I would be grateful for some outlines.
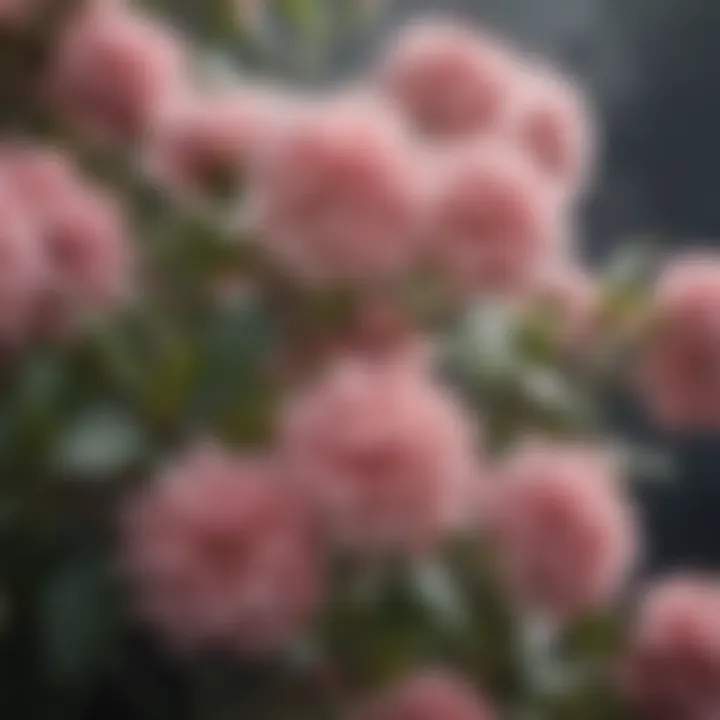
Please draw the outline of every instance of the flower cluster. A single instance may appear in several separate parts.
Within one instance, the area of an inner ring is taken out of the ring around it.
[[[521,688],[528,664],[516,630],[540,619],[555,634],[549,652],[572,653],[564,638],[586,619],[613,619],[634,599],[630,582],[642,552],[636,515],[613,448],[535,411],[566,382],[572,401],[596,378],[576,367],[619,338],[604,335],[632,304],[636,383],[652,416],[669,428],[720,429],[720,259],[696,255],[669,263],[649,293],[606,286],[581,265],[574,237],[577,205],[590,185],[598,146],[588,102],[569,79],[487,32],[436,18],[402,30],[371,69],[340,90],[303,95],[270,83],[220,83],[192,70],[190,42],[148,12],[120,0],[86,0],[62,14],[32,88],[33,112],[46,113],[36,140],[4,139],[0,145],[0,343],[18,348],[38,339],[78,337],[84,319],[119,306],[140,285],[144,325],[122,338],[145,352],[113,359],[131,364],[132,391],[108,386],[114,373],[62,402],[73,420],[94,392],[140,428],[147,446],[111,477],[120,480],[149,468],[149,482],[134,490],[121,516],[118,556],[136,619],[192,662],[207,655],[312,681],[329,675],[336,684],[302,715],[367,720],[490,720],[516,711],[535,718],[536,708],[523,706],[546,688]],[[601,673],[606,693],[643,717],[702,720],[720,716],[720,592],[715,579],[684,577],[660,582],[639,604],[629,630]],[[522,310],[484,344],[516,349],[520,359],[498,352],[494,369],[473,386],[456,371],[446,345],[462,314],[477,307]],[[0,33],[33,32],[45,3],[0,2]],[[156,254],[132,245],[123,198],[135,211],[144,234],[161,235]],[[123,167],[116,195],[84,175],[109,158]],[[235,273],[245,281],[241,302],[219,305],[213,289]],[[235,343],[257,309],[273,331]],[[82,163],[50,147],[46,134],[83,149]],[[4,442],[26,452],[52,432],[44,425],[22,441]],[[331,350],[300,361],[301,350],[320,334]],[[586,672],[563,682],[582,695]],[[258,717],[285,717],[272,700]],[[550,315],[555,333],[527,349],[541,334]],[[597,665],[595,657],[572,657],[583,671]],[[279,356],[288,374],[267,372]],[[313,691],[304,685],[293,702],[299,705]],[[418,637],[406,637],[411,622],[418,622]],[[79,354],[81,374],[94,364]],[[221,313],[226,337],[216,343]],[[146,273],[135,275],[137,253]],[[374,646],[398,641],[383,654]]]

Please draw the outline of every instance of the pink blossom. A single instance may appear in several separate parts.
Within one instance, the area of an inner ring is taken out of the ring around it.
[[[416,258],[419,240],[419,223],[424,204],[415,156],[395,118],[380,107],[368,102],[343,100],[322,102],[298,112],[273,138],[258,164],[258,172],[253,180],[259,225],[268,251],[289,274],[316,281],[343,282],[371,282],[405,270]]]
[[[560,76],[552,73],[527,70],[522,88],[517,95],[511,126],[514,137],[546,176],[554,181],[566,192],[573,194],[584,187],[590,173],[596,151],[596,139],[589,109],[578,88]]]
[[[139,607],[145,618],[169,641],[184,648],[214,647],[229,649],[245,655],[267,654],[284,648],[306,629],[321,600],[321,563],[308,516],[269,460],[231,456],[213,448],[201,447],[176,460],[149,489],[140,494],[129,509],[124,537],[124,561],[139,594]]]
[[[461,138],[496,131],[506,119],[515,82],[516,69],[512,57],[497,41],[478,31],[471,31],[453,22],[439,21],[426,21],[411,26],[402,33],[391,48],[380,68],[379,85],[423,134],[436,138]]]
[[[444,389],[432,383],[417,362],[389,363],[348,360],[335,366],[328,374],[289,404],[283,418],[281,440],[286,462],[300,485],[319,507],[331,536],[341,544],[365,551],[425,550],[461,520],[470,482],[475,479],[472,429],[457,403]]]
[[[26,339],[31,325],[36,300],[41,286],[43,265],[41,250],[31,223],[8,191],[2,179],[0,179],[0,213],[2,217],[0,228],[0,319],[0,342],[13,344]]]
[[[530,163],[512,148],[493,143],[480,143],[453,154],[440,164],[432,206],[430,254],[452,289],[463,293],[487,291],[520,287],[527,283],[543,265],[549,255],[556,255],[565,239],[563,208],[556,193],[552,191]]]
[[[356,715],[352,720],[492,720],[497,717],[482,696],[466,681],[444,672],[435,670],[426,670],[417,672]]]
[[[501,469],[499,488],[489,516],[489,527],[510,587],[520,602],[558,619],[596,608],[612,601],[625,580],[637,554],[634,518],[621,492],[609,459],[598,451],[576,445],[531,443],[520,448]]]
[[[670,427],[680,429],[714,429],[720,427],[720,258],[707,254],[681,258],[666,268],[659,279],[655,292],[655,323],[643,347],[640,382],[648,406],[660,422]]]
[[[219,184],[234,189],[243,178],[258,149],[266,143],[266,138],[276,124],[280,113],[279,100],[258,92],[236,93],[208,96],[181,97],[166,107],[157,122],[147,146],[148,164],[151,174],[174,189],[183,193],[213,190]]]
[[[15,280],[32,290],[21,307],[33,307],[33,312],[24,313],[27,334],[50,332],[54,336],[62,335],[74,325],[80,313],[94,312],[114,306],[127,296],[132,268],[132,252],[122,211],[115,199],[81,177],[68,157],[54,150],[17,144],[0,147],[0,181],[11,216],[24,226],[27,250],[33,257],[33,281],[30,285],[21,279],[25,276],[18,271]]]
[[[131,263],[127,233],[121,208],[117,200],[95,188],[86,187],[75,193],[68,194],[62,207],[56,207],[43,225],[42,236],[50,274],[49,283],[52,295],[88,309],[97,310],[117,305],[128,294]]]
[[[88,132],[98,139],[118,141],[134,140],[145,132],[160,109],[185,81],[185,47],[169,28],[156,22],[149,16],[128,8],[121,3],[108,2],[90,5],[73,20],[61,37],[48,87],[51,98],[62,115],[81,132]]]
[[[661,582],[649,592],[642,606],[631,636],[629,649],[623,664],[624,688],[633,705],[643,717],[655,720],[710,720],[720,715],[720,584],[717,580],[699,577],[679,576]]]

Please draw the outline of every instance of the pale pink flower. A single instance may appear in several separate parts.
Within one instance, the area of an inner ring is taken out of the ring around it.
[[[6,143],[0,147],[0,176],[19,203],[35,218],[39,209],[61,204],[69,188],[75,187],[81,180],[71,157],[56,148],[36,147],[23,143]]]
[[[579,89],[569,81],[548,71],[539,72],[528,69],[524,74],[524,81],[517,95],[510,129],[522,149],[526,151],[542,172],[566,193],[572,195],[586,186],[596,153],[597,140],[589,108]]]
[[[21,216],[31,238],[27,245],[32,248],[37,258],[32,302],[35,331],[61,336],[73,326],[80,313],[101,311],[113,307],[126,297],[129,289],[132,266],[132,249],[121,208],[114,198],[80,177],[70,160],[58,151],[21,145],[9,145],[0,149],[0,180],[17,215]]]
[[[420,238],[419,227],[424,206],[422,188],[415,156],[396,119],[381,107],[369,102],[343,99],[339,101],[321,102],[297,112],[272,139],[258,164],[258,173],[252,179],[259,227],[267,250],[289,274],[310,280],[337,282],[371,282],[406,270],[416,258]]]
[[[431,234],[429,251],[437,269],[445,278],[451,289],[462,293],[483,292],[522,287],[536,274],[550,256],[558,254],[566,235],[564,209],[558,195],[552,190],[529,162],[511,147],[494,143],[479,143],[451,155],[439,163],[431,212]]]
[[[661,582],[648,593],[632,631],[627,655],[622,665],[622,678],[625,691],[640,716],[653,720],[712,720],[720,715],[720,583],[715,579],[687,576],[678,576]]]
[[[5,185],[4,180],[0,178],[0,215],[2,219],[0,226],[0,342],[4,344],[13,344],[27,339],[31,325],[36,301],[42,286],[43,274],[43,258],[40,246],[32,224]]]
[[[179,97],[165,108],[158,119],[146,146],[147,164],[151,174],[169,187],[182,193],[211,192],[217,188],[235,190],[244,178],[259,148],[266,144],[267,138],[277,124],[281,109],[280,101],[266,94],[251,92],[218,94],[207,97],[194,95]]]
[[[512,57],[498,41],[479,31],[470,30],[455,23],[440,20],[417,23],[404,30],[390,49],[380,67],[378,82],[381,89],[405,114],[421,133],[439,139],[454,139],[498,131],[506,120],[515,83],[517,70]]]
[[[519,602],[558,620],[582,612],[595,609],[613,601],[632,568],[638,550],[634,518],[618,484],[610,459],[598,451],[582,446],[534,442],[521,447],[501,468],[497,493],[488,517],[490,533],[495,543],[507,582]]]
[[[309,517],[291,490],[283,484],[271,460],[230,456],[214,448],[200,447],[177,460],[130,505],[124,535],[124,563],[138,593],[138,605],[143,616],[170,642],[184,649],[212,647],[254,656],[282,650],[307,630],[321,599],[321,558]]]
[[[98,189],[88,186],[66,196],[63,207],[56,207],[43,225],[42,236],[49,272],[49,283],[52,295],[88,309],[97,310],[115,306],[126,297],[130,288],[131,255],[128,233],[119,201]]]
[[[433,670],[422,670],[414,674],[353,716],[353,720],[493,720],[497,716],[483,697],[469,682],[443,671]]]
[[[416,362],[401,363],[348,360],[335,366],[331,371],[292,402],[284,413],[281,431],[281,445],[287,464],[299,484],[319,508],[329,533],[340,544],[361,551],[425,550],[461,521],[471,484],[476,477],[472,427],[451,394],[431,381]]]
[[[717,429],[720,425],[720,257],[709,254],[680,258],[666,268],[659,279],[655,292],[654,306],[655,322],[642,348],[640,383],[647,405],[661,423],[673,428],[693,430],[702,429]]]
[[[68,122],[73,123],[78,131],[106,141],[133,141],[146,132],[157,113],[185,82],[186,56],[184,44],[170,29],[137,10],[132,10],[120,3],[92,3],[67,26],[61,38],[48,84],[48,91],[54,104]]]

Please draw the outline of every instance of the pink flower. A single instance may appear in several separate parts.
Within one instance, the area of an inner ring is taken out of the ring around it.
[[[320,602],[322,584],[319,552],[315,544],[311,524],[290,489],[283,485],[270,461],[229,456],[216,449],[198,448],[176,461],[131,505],[124,534],[124,561],[139,593],[139,607],[145,618],[171,642],[184,648],[213,647],[228,649],[247,655],[264,654],[282,649],[306,629]]]
[[[257,176],[253,177],[259,224],[268,251],[289,274],[310,280],[332,282],[371,282],[405,270],[416,258],[423,201],[414,154],[395,119],[381,108],[369,103],[343,100],[318,104],[297,113],[272,140],[259,162]]]
[[[631,637],[629,650],[622,666],[625,692],[641,716],[657,720],[710,720],[720,715],[720,582],[705,578],[680,576],[662,582],[651,590],[644,602]]]
[[[567,193],[574,194],[585,186],[592,167],[597,143],[589,109],[581,93],[574,85],[555,74],[528,70],[525,74],[525,80],[522,91],[518,93],[511,126],[513,135],[543,173]]]
[[[29,219],[23,212],[5,186],[4,179],[0,179],[0,212],[2,219],[0,230],[0,343],[13,344],[27,339],[37,298],[41,287],[43,264],[41,250]]]
[[[565,238],[563,208],[557,196],[526,159],[509,147],[497,144],[481,143],[452,154],[439,169],[432,208],[430,252],[439,270],[453,289],[464,293],[513,288],[524,285],[542,266],[549,255],[556,255]]]
[[[381,88],[401,109],[422,133],[435,138],[461,138],[494,131],[501,127],[506,118],[515,82],[516,69],[512,59],[497,41],[478,32],[472,32],[456,23],[440,21],[427,21],[412,26],[404,31],[391,48],[380,68],[379,81]]]
[[[588,448],[573,445],[532,443],[520,448],[500,471],[500,484],[489,518],[489,527],[510,587],[520,601],[552,617],[559,619],[599,607],[611,602],[627,577],[637,553],[634,518],[622,495],[608,458]]]
[[[118,3],[93,4],[72,21],[62,37],[49,81],[49,92],[58,109],[68,121],[74,123],[80,132],[89,132],[98,139],[118,141],[135,140],[146,131],[158,111],[185,81],[185,49],[183,43],[166,27],[155,22],[148,16],[129,9]]]
[[[330,373],[289,405],[283,418],[281,446],[288,465],[299,484],[320,509],[330,535],[341,544],[367,551],[423,550],[440,539],[443,533],[455,527],[462,516],[470,482],[475,479],[472,428],[451,395],[430,381],[417,363],[347,361],[336,366]]]
[[[447,673],[433,670],[417,672],[402,683],[356,715],[353,720],[493,720],[496,715],[476,690],[468,683]]]
[[[222,188],[234,189],[243,178],[258,148],[265,144],[266,138],[278,121],[280,109],[278,100],[256,92],[248,92],[202,97],[179,98],[165,109],[155,127],[147,147],[149,172],[172,188],[183,193],[214,191],[219,184]]]
[[[51,295],[90,310],[99,310],[116,305],[128,295],[131,264],[130,251],[124,217],[119,204],[113,197],[88,186],[66,196],[63,204],[52,211],[43,225],[42,236],[50,274]]]
[[[93,312],[113,307],[125,298],[130,282],[132,252],[121,208],[114,199],[80,177],[70,160],[60,152],[21,145],[6,145],[0,149],[0,183],[6,189],[7,201],[14,207],[14,214],[25,227],[26,243],[34,258],[32,297],[27,300],[33,308],[31,326],[42,333],[63,334],[73,326],[80,313]],[[23,275],[19,272],[16,280],[21,281]]]
[[[655,324],[648,336],[642,351],[640,383],[647,405],[660,422],[671,428],[692,430],[720,428],[720,258],[707,254],[681,258],[666,268],[659,279],[655,292]]]

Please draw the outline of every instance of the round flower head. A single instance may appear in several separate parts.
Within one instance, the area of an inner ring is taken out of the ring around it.
[[[114,198],[88,186],[67,195],[62,207],[57,207],[48,217],[43,227],[43,243],[50,271],[51,294],[57,298],[65,298],[72,304],[79,304],[89,309],[101,309],[115,305],[126,296],[129,285],[130,263],[129,242],[121,208]]]
[[[97,139],[117,141],[133,140],[147,131],[157,112],[182,84],[185,78],[185,47],[170,30],[137,11],[132,11],[119,3],[91,3],[68,27],[62,35],[49,82],[49,92],[59,111],[82,132],[88,132]]]
[[[479,143],[460,153],[454,153],[439,167],[431,214],[430,255],[452,289],[463,293],[515,288],[524,285],[544,263],[548,255],[555,255],[564,239],[562,208],[557,196],[526,159],[509,147],[493,143]]]
[[[636,539],[634,519],[620,490],[609,460],[596,451],[572,445],[534,443],[520,448],[500,471],[500,482],[489,519],[490,531],[509,585],[520,602],[558,620],[599,607],[614,600],[633,565],[636,554]]]
[[[271,140],[258,162],[257,174],[252,179],[259,224],[268,251],[288,273],[308,280],[338,282],[371,282],[405,270],[415,258],[419,237],[419,223],[423,202],[414,155],[395,118],[380,107],[368,102],[343,100],[334,102],[323,102],[297,112]]]
[[[426,21],[411,26],[402,33],[390,49],[381,65],[378,80],[381,89],[405,114],[421,133],[434,138],[453,139],[472,136],[497,130],[506,119],[515,79],[516,69],[510,55],[494,40],[479,32],[472,32],[458,24],[442,21]]]
[[[249,655],[265,654],[283,649],[305,630],[319,603],[321,592],[320,559],[308,518],[290,490],[282,484],[268,461],[232,457],[214,449],[200,448],[177,460],[155,483],[132,503],[126,519],[124,538],[124,561],[138,592],[139,607],[145,618],[169,641],[184,648],[214,647]]]
[[[716,429],[720,426],[720,258],[709,254],[704,256],[685,257],[668,266],[659,279],[655,292],[655,324],[648,336],[642,350],[640,382],[647,404],[659,421],[668,427],[687,430]]]
[[[704,578],[680,576],[662,582],[650,591],[641,607],[622,668],[624,690],[640,717],[655,720],[707,720],[720,716],[720,582]]]
[[[150,173],[173,189],[184,193],[211,192],[217,189],[235,190],[245,175],[258,147],[263,146],[268,133],[275,124],[280,111],[278,101],[258,93],[249,92],[217,95],[209,97],[179,97],[165,108],[158,119],[148,143]]]
[[[447,673],[433,670],[417,672],[391,691],[355,715],[352,720],[492,720],[497,716],[470,684]]]
[[[347,361],[339,364],[327,375],[292,402],[284,414],[281,436],[286,462],[303,488],[321,510],[329,534],[340,543],[360,551],[412,551],[425,549],[458,523],[467,498],[468,482],[475,479],[472,430],[456,402],[441,388],[432,383],[416,363]]]
[[[59,152],[26,146],[5,146],[0,151],[0,180],[18,215],[22,216],[31,240],[26,243],[38,260],[32,296],[34,330],[48,330],[53,334],[70,329],[78,312],[103,310],[118,303],[125,295],[129,284],[131,251],[123,216],[116,202],[94,186],[82,180],[69,160]]]
[[[596,149],[595,131],[591,121],[591,114],[581,93],[573,84],[557,75],[546,72],[527,70],[521,90],[517,95],[511,126],[513,135],[542,172],[568,194],[572,195],[584,187],[591,171]]]

